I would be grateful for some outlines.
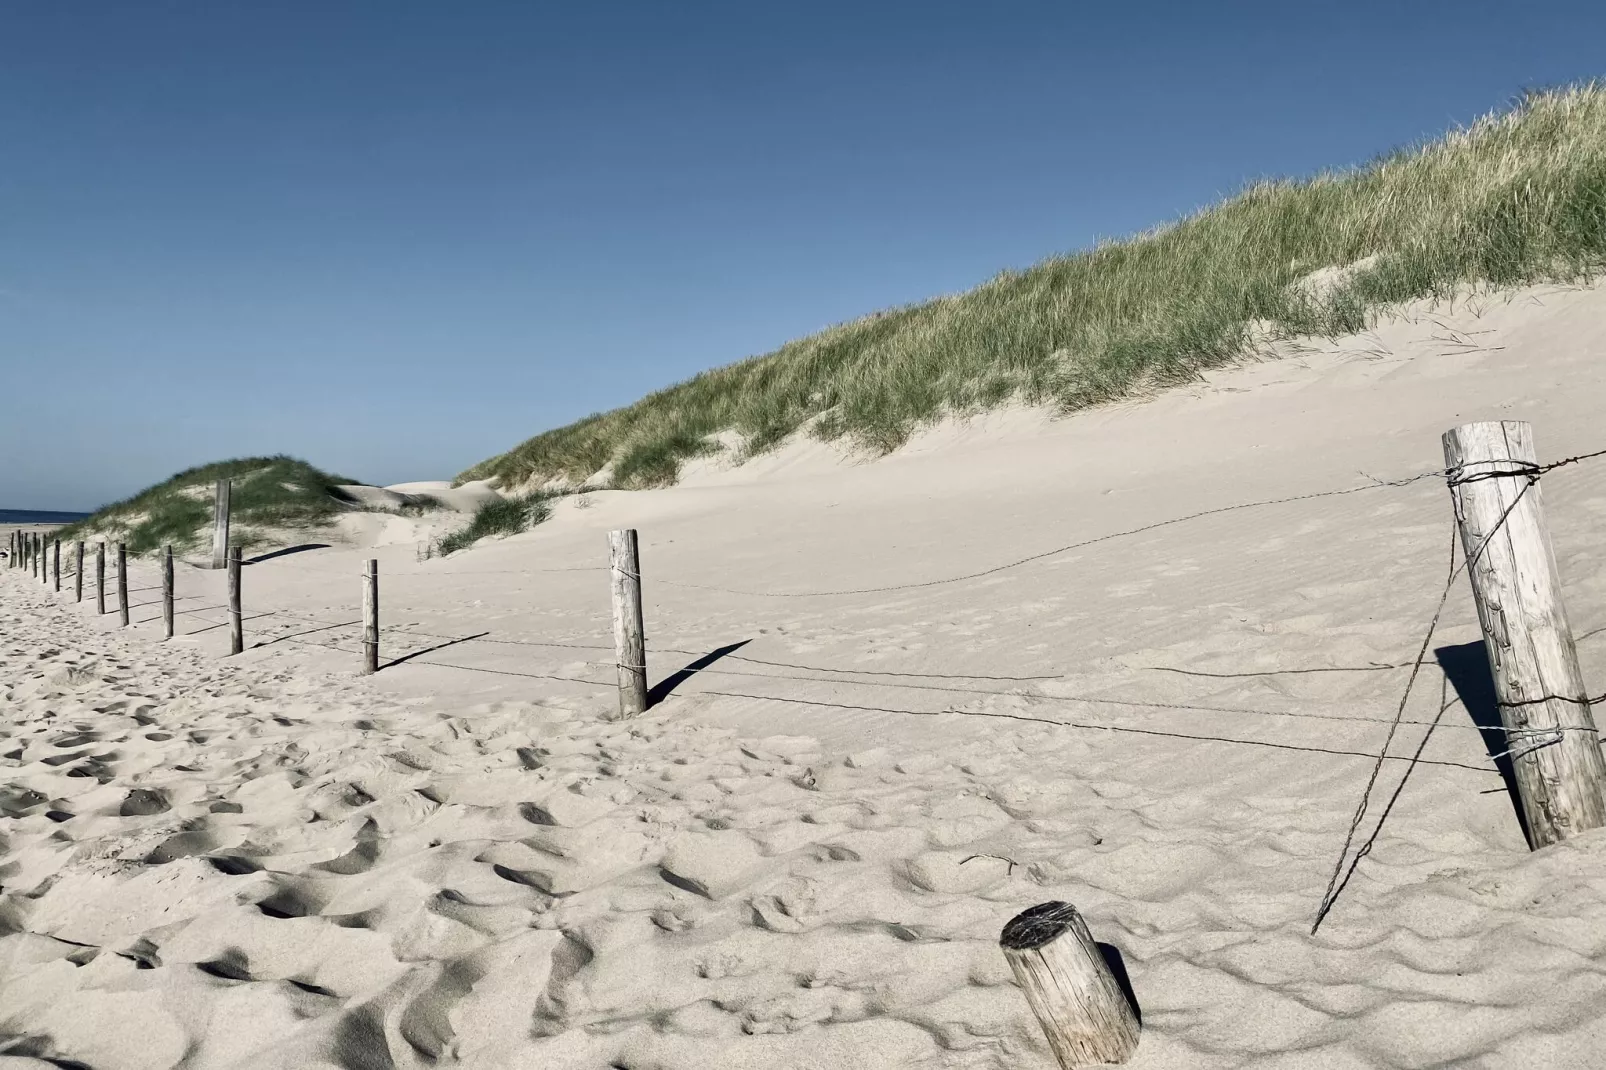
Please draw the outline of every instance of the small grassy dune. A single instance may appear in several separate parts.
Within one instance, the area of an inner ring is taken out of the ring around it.
[[[448,555],[471,546],[480,539],[495,535],[510,535],[526,530],[546,520],[551,514],[550,495],[538,491],[510,498],[487,502],[478,509],[467,526],[444,537],[435,544],[435,550],[443,555]]]
[[[247,548],[269,541],[273,532],[316,532],[346,508],[334,487],[356,481],[324,472],[301,460],[285,456],[233,459],[186,470],[125,500],[110,505],[58,533],[61,539],[105,537],[123,540],[132,552],[145,552],[169,543],[182,552],[210,545],[214,489],[217,479],[231,479],[231,541]]]
[[[460,480],[493,478],[504,490],[562,481],[574,486],[611,462],[614,487],[632,488],[672,483],[683,461],[708,449],[709,436],[730,428],[743,434],[749,453],[769,448],[797,430],[876,451],[895,449],[921,424],[1018,400],[1069,411],[1189,379],[1244,354],[1257,338],[1352,333],[1385,306],[1479,283],[1503,286],[1591,277],[1606,260],[1606,84],[1527,95],[1513,107],[1435,141],[1393,153],[1355,171],[1256,184],[1238,196],[1155,232],[999,275],[973,291],[875,314],[790,343],[772,353],[710,371],[621,408],[543,433],[462,473]],[[1324,291],[1298,285],[1310,273],[1367,262]]]

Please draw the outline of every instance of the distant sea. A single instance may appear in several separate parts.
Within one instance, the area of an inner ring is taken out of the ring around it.
[[[90,513],[0,509],[0,524],[69,524],[87,517]]]

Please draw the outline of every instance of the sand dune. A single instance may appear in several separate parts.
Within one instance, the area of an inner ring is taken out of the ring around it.
[[[1065,898],[1121,953],[1143,1012],[1136,1068],[1583,1067],[1606,1065],[1606,834],[1529,854],[1478,725],[1479,634],[1466,588],[1456,587],[1358,839],[1376,838],[1317,936],[1308,931],[1445,578],[1452,528],[1443,481],[1377,486],[1437,468],[1439,433],[1473,418],[1530,419],[1546,460],[1606,446],[1594,409],[1606,395],[1606,289],[1548,287],[1410,310],[1360,337],[1296,344],[1191,388],[1058,421],[1020,410],[934,430],[873,465],[808,443],[740,468],[703,463],[676,489],[567,498],[537,530],[429,562],[405,544],[292,553],[246,571],[251,650],[220,659],[221,576],[183,569],[182,638],[161,644],[147,603],[127,633],[13,570],[0,572],[0,837],[0,1065],[127,1067],[1039,1068],[1054,1065],[995,944],[1001,925],[1025,905]],[[1605,463],[1556,470],[1543,486],[1587,679],[1606,681]],[[612,721],[604,531],[627,524],[641,529],[652,681],[669,694],[644,718]],[[385,671],[353,676],[359,560],[380,557]],[[1298,499],[1161,523],[1226,505]]]

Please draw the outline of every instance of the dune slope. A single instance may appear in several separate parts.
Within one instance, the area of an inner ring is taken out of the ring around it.
[[[261,561],[245,571],[250,651],[222,660],[218,575],[181,570],[182,637],[163,645],[150,604],[126,633],[14,571],[1,572],[0,1033],[7,1057],[121,1067],[981,1068],[1051,1070],[1050,1058],[993,942],[1012,913],[1044,899],[1071,900],[1122,957],[1144,1014],[1135,1069],[1592,1066],[1606,1034],[1606,832],[1529,854],[1495,763],[1478,629],[1464,581],[1455,586],[1398,729],[1389,728],[1448,572],[1452,526],[1437,437],[1466,419],[1528,418],[1546,461],[1606,447],[1595,413],[1606,398],[1606,288],[1549,286],[1410,306],[1363,334],[1300,343],[1143,404],[1111,405],[1052,423],[1025,409],[934,429],[872,465],[801,442],[753,467],[704,465],[675,488],[564,499],[542,527],[446,560],[417,561],[410,547],[317,550]],[[1606,463],[1558,468],[1541,483],[1587,681],[1606,681]],[[625,525],[641,530],[651,680],[664,698],[645,718],[615,722],[604,532]],[[380,557],[384,670],[356,678],[360,560]],[[1368,846],[1320,932],[1309,930],[1384,740],[1389,754],[1344,866]]]

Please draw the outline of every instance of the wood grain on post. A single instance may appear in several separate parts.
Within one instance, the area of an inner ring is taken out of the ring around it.
[[[103,616],[106,612],[106,543],[102,541],[97,544],[96,561],[96,579],[97,613]]]
[[[213,569],[224,569],[226,562],[226,556],[229,539],[231,482],[225,478],[217,481],[215,491],[213,546]]]
[[[81,603],[83,599],[83,585],[84,555],[85,545],[83,540],[77,540],[75,547],[75,564],[74,571],[75,601]]]
[[[228,593],[230,632],[230,655],[239,654],[243,651],[243,623],[241,595],[241,583],[242,547],[232,546],[229,551],[228,562]]]
[[[365,565],[363,588],[363,674],[375,674],[378,668],[379,612],[377,559],[369,559]]]
[[[164,639],[172,639],[174,635],[174,567],[173,554],[171,545],[165,545],[162,560],[163,606]]]
[[[646,711],[648,698],[640,566],[637,531],[633,528],[609,531],[612,612],[616,650],[621,717],[631,717]]]
[[[1061,902],[1046,902],[1027,909],[1005,924],[999,944],[1061,1068],[1069,1070],[1088,1064],[1126,1063],[1137,1046],[1141,1027],[1132,1004],[1074,906]]]
[[[61,589],[61,545],[59,539],[54,539],[52,543],[52,566],[53,588],[54,592],[59,593]]]
[[[1606,824],[1606,770],[1562,598],[1560,579],[1546,525],[1531,425],[1517,421],[1467,423],[1444,434],[1443,443],[1453,502],[1510,754],[1511,765],[1531,847],[1535,849]]]
[[[130,624],[127,572],[126,544],[120,541],[117,545],[117,554],[116,559],[119,609],[121,626],[126,627]]]

